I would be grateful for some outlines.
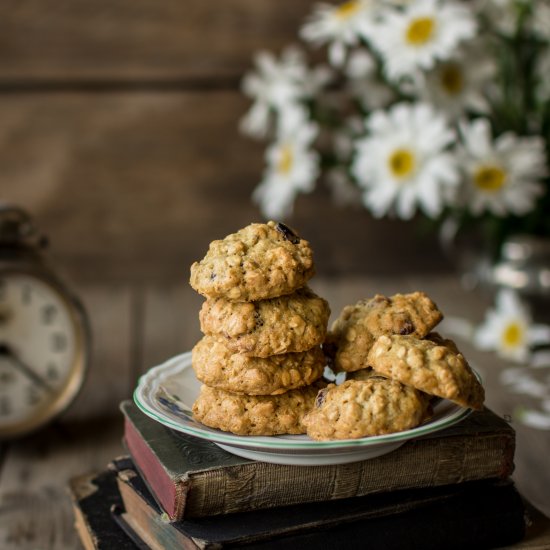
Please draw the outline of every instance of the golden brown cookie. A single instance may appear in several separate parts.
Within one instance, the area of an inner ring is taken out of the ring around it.
[[[250,357],[230,351],[223,342],[209,336],[204,336],[195,346],[192,351],[192,366],[199,381],[209,386],[235,393],[241,393],[251,395],[274,395],[311,384],[322,376],[325,364],[324,355],[319,345],[304,352],[275,355],[266,358]]]
[[[226,347],[234,352],[256,357],[266,357],[278,354],[305,351],[322,343],[326,335],[328,319],[330,314],[328,302],[314,293],[305,286],[293,294],[255,302],[231,302],[220,298],[205,300],[199,314],[201,330],[204,334],[216,336],[222,339]]]
[[[193,406],[193,413],[196,420],[210,427],[240,435],[266,436],[288,434],[305,434],[305,428],[302,422],[303,416],[312,408],[320,386],[316,384],[273,396],[251,396],[235,394],[203,385],[199,395]]]
[[[375,376],[364,380],[346,380],[341,386],[332,384],[319,392],[314,408],[304,418],[308,436],[317,440],[348,439],[398,432],[416,427],[426,418],[429,407],[429,397],[420,392],[393,380]]]
[[[397,294],[390,297],[378,295],[368,300],[362,300],[354,305],[346,306],[332,325],[328,339],[327,348],[333,350],[333,365],[335,370],[341,370],[350,372],[364,368],[368,366],[366,362],[367,355],[376,338],[384,334],[414,335],[420,338],[424,337],[439,323],[443,316],[433,301],[424,292],[415,292],[408,294]]]
[[[466,361],[462,354],[458,353],[455,344],[442,345],[441,341],[423,340],[410,336],[391,335],[379,337],[371,348],[368,357],[368,363],[379,373],[432,395],[448,399],[462,406],[475,409],[482,409],[484,400],[484,389]]]
[[[190,284],[199,293],[209,298],[221,297],[231,301],[252,301],[266,299],[291,293],[303,286],[314,274],[313,254],[309,243],[284,224],[271,221],[266,224],[254,223],[220,240],[216,240],[211,243],[205,257],[191,266]]]

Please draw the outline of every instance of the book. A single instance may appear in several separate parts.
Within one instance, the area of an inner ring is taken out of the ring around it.
[[[77,532],[86,550],[148,550],[159,547],[160,541],[151,540],[153,536],[146,527],[144,539],[149,539],[151,546],[142,539],[144,519],[136,515],[134,505],[129,505],[132,515],[126,509],[117,485],[122,482],[118,478],[119,472],[134,468],[132,461],[126,457],[116,459],[103,471],[85,474],[70,480],[68,489],[72,499]],[[339,526],[335,525],[315,526],[314,531],[320,532],[316,540],[307,540],[307,533],[295,533],[286,539],[282,538],[241,544],[225,544],[221,546],[258,549],[280,548],[283,540],[291,549],[299,544],[305,549],[314,547],[318,549],[328,548],[337,549],[341,547],[351,549],[355,547],[364,548],[361,542],[370,540],[364,537],[355,546],[354,532],[357,527],[353,520],[363,521],[363,519],[351,517],[351,522],[344,522]],[[540,550],[550,547],[550,520],[525,501],[527,514],[526,535],[520,542],[506,548],[517,550]],[[386,533],[382,545],[370,544],[371,550],[382,548],[386,550],[402,548],[407,542],[407,536],[400,536],[396,545],[390,546],[391,540],[395,540],[400,522],[397,511],[394,506],[387,517],[386,531],[371,524],[371,534],[379,533],[381,538]],[[192,522],[198,523],[202,522],[202,537],[210,531],[210,547],[214,548],[212,540],[217,525],[222,517],[205,518],[172,523],[166,522],[165,514],[155,517],[160,523],[159,530],[167,531]],[[432,515],[428,507],[418,507],[418,515],[423,516],[415,521],[419,530],[424,530],[426,522],[434,524],[437,517]],[[506,500],[497,500],[497,506],[503,505],[510,512],[510,497],[513,505],[517,504],[513,490],[508,487],[496,495]],[[281,525],[278,509],[272,509],[243,515],[252,518],[254,513],[271,515],[274,527]],[[193,550],[204,547],[207,541],[203,539],[186,540],[180,547]],[[141,480],[141,485],[131,483],[131,477],[123,482],[132,484],[131,491],[142,491],[144,500],[147,487]],[[139,504],[139,498],[136,505],[149,507],[157,512],[162,511],[149,493],[147,504]],[[478,520],[488,522],[483,516],[489,506],[484,499],[480,507],[485,503],[480,515],[473,516],[474,526]],[[325,503],[330,517],[338,513],[340,506],[333,506],[334,503]],[[492,485],[491,481],[460,484],[469,491],[476,483]],[[229,523],[233,523],[244,514],[227,515]],[[499,522],[508,531],[507,519],[501,515]],[[416,546],[425,549],[426,532],[422,532],[422,543]],[[480,547],[477,542],[463,546],[469,548]],[[521,528],[516,514],[513,521],[515,526]],[[400,492],[402,505],[407,492]],[[453,548],[453,543],[439,546]],[[377,498],[383,495],[373,495],[365,498]],[[304,509],[304,505],[288,509]],[[434,491],[441,490],[444,494],[445,488],[435,488]],[[315,503],[310,506],[323,506],[323,504]],[[178,546],[163,546],[170,549]],[[413,508],[409,505],[403,511]],[[463,530],[467,533],[470,525]],[[348,527],[349,533],[342,532]]]
[[[132,401],[125,401],[120,405],[124,416],[124,442],[137,469],[153,495],[171,520],[218,515],[307,502],[335,500],[418,487],[434,487],[484,479],[507,479],[514,470],[515,432],[510,425],[488,409],[474,412],[461,422],[442,431],[409,441],[386,455],[354,463],[334,465],[302,466],[272,464],[250,460],[232,455],[211,442],[176,432],[149,418]]]
[[[191,550],[203,550],[233,547],[272,549],[284,547],[326,549],[368,549],[400,550],[419,548],[423,550],[477,548],[493,548],[516,543],[524,538],[526,529],[525,510],[523,502],[512,481],[477,480],[454,485],[401,490],[339,500],[336,506],[334,501],[316,502],[202,518],[192,518],[170,523],[136,470],[130,467],[119,471],[117,481],[125,512],[121,516],[127,527],[140,541],[153,550],[180,548]]]
[[[86,473],[69,480],[68,489],[72,504],[75,521],[75,528],[83,545],[86,550],[136,550],[136,543],[122,530],[114,526],[112,513],[122,509],[122,501],[116,482],[117,468],[111,467],[101,472]],[[119,467],[130,466],[132,463],[124,462]]]

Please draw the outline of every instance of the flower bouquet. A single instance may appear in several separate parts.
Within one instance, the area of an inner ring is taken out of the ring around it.
[[[550,140],[550,0],[352,0],[340,4],[318,4],[299,30],[300,45],[289,46],[278,56],[268,52],[257,53],[254,69],[242,79],[243,92],[253,100],[241,123],[242,132],[267,142],[265,173],[252,194],[266,218],[283,219],[291,214],[297,194],[310,192],[319,184],[328,185],[336,204],[361,205],[375,217],[420,218],[437,227],[441,235],[454,235],[473,226],[477,238],[492,246],[491,252],[495,257],[505,239],[518,234],[550,238],[550,173],[547,159]],[[550,327],[536,324],[526,306],[509,288],[497,294],[494,307],[480,326],[469,325],[468,336],[479,348],[492,350],[506,360],[522,364],[524,370],[505,370],[502,380],[515,390],[540,398],[540,408],[523,413],[524,422],[550,430],[550,379],[541,383],[532,373],[550,365]],[[326,61],[318,61],[326,52]]]
[[[441,226],[457,228],[477,224],[497,247],[507,235],[522,233],[550,236],[550,199],[547,156],[550,122],[550,1],[502,0],[353,0],[338,4],[319,4],[298,32],[309,53],[301,46],[290,46],[278,57],[268,52],[257,53],[254,70],[243,78],[242,89],[254,101],[240,123],[243,133],[268,141],[265,173],[252,195],[266,217],[283,219],[291,213],[296,195],[313,191],[318,181],[328,185],[337,204],[360,204],[376,217],[391,216],[406,219],[419,216]],[[307,56],[318,58],[322,46],[328,62],[310,62]]]

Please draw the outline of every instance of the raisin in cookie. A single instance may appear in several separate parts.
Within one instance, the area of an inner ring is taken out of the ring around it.
[[[348,380],[339,386],[332,384],[319,392],[313,409],[305,417],[303,421],[307,429],[307,435],[316,440],[349,439],[397,432],[417,427],[427,416],[430,409],[428,396],[396,381],[374,376],[363,380]]]
[[[392,335],[379,337],[371,348],[368,357],[368,362],[377,372],[432,395],[451,400],[462,406],[475,409],[482,409],[484,400],[484,389],[462,355],[458,351],[452,342],[446,343],[441,338],[427,339],[422,340],[411,336]]]
[[[250,395],[274,395],[311,384],[322,376],[326,359],[319,345],[303,352],[274,355],[266,358],[250,357],[230,351],[223,342],[219,341],[212,337],[206,336],[195,345],[192,351],[192,366],[198,380],[209,386],[235,393],[242,393]]]
[[[271,221],[266,224],[254,223],[220,240],[213,240],[205,257],[191,266],[190,284],[198,292],[208,298],[222,297],[232,301],[252,301],[266,299],[291,293],[304,285],[314,274],[313,254],[309,243],[283,224]]]
[[[276,354],[305,351],[322,343],[326,335],[328,319],[330,314],[328,302],[314,293],[309,288],[305,287],[290,295],[254,302],[232,302],[219,298],[206,300],[199,313],[201,330],[204,334],[216,336],[224,341],[227,348],[234,352],[256,357],[267,357]]]
[[[427,335],[441,320],[443,316],[433,301],[424,292],[415,292],[408,294],[398,294],[388,297],[379,294],[368,300],[362,300],[354,305],[346,306],[332,325],[326,349],[333,349],[333,365],[336,370],[341,370],[350,372],[367,367],[366,358],[368,353],[376,338],[384,334],[409,334],[421,338]]]
[[[193,405],[193,413],[196,420],[207,426],[240,435],[266,436],[288,434],[305,434],[305,427],[302,422],[304,415],[311,410],[320,387],[316,384],[274,396],[256,396],[240,395],[203,385],[198,397]]]

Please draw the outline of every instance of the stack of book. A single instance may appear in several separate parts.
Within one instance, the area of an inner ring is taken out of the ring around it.
[[[407,442],[391,453],[367,460],[348,464],[312,466],[279,465],[253,461],[230,454],[210,442],[175,432],[144,415],[131,400],[120,404],[125,421],[124,442],[129,455],[117,458],[102,472],[73,479],[70,484],[77,530],[85,548],[105,548],[196,549],[236,547],[266,549],[287,546],[299,548],[439,549],[492,548],[513,544],[524,537],[526,526],[525,506],[510,477],[514,468],[515,434],[510,425],[487,409],[473,413],[463,421],[445,430]]]

